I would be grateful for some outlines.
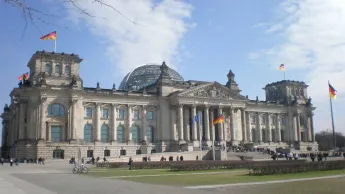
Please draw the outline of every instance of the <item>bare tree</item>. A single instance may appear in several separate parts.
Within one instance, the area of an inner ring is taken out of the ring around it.
[[[47,13],[37,8],[33,7],[29,5],[26,0],[0,0],[1,1],[6,4],[18,9],[22,16],[25,22],[25,24],[22,36],[22,38],[24,34],[28,24],[30,23],[32,25],[42,34],[40,30],[37,25],[37,22],[44,23],[42,24],[57,26],[57,24],[52,23],[54,22],[49,22],[49,18],[57,18],[61,17],[53,14],[51,14]],[[98,17],[93,15],[88,11],[89,10],[83,8],[78,0],[60,0],[62,4],[63,3],[67,3],[70,4],[78,10],[80,11],[80,14],[82,14],[86,15],[90,17]],[[136,25],[138,25],[138,23],[132,20],[120,11],[114,7],[103,0],[93,0],[93,4],[94,2],[100,6],[104,6],[107,8],[111,9],[116,12],[125,19],[132,23]],[[107,19],[105,18],[100,18],[103,19]]]

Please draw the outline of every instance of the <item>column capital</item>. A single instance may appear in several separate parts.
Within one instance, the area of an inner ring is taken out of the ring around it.
[[[41,97],[40,99],[40,103],[45,103],[47,101],[47,97],[43,96],[45,97]]]
[[[192,108],[195,108],[199,105],[196,104],[192,104]]]
[[[75,105],[78,101],[78,99],[72,99],[71,102],[72,105]]]
[[[111,103],[111,106],[114,108],[116,108],[118,104],[114,103]]]
[[[97,102],[95,103],[97,107],[100,106],[98,107],[102,106],[102,103],[101,102]]]
[[[184,104],[180,103],[178,103],[178,107],[181,108],[183,108]]]

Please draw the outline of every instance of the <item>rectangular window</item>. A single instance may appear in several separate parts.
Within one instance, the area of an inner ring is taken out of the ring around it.
[[[93,109],[91,107],[87,107],[85,110],[85,117],[90,118],[92,118],[93,114]]]
[[[102,118],[109,118],[109,109],[102,109]]]
[[[118,143],[124,143],[124,131],[122,127],[118,127],[117,132],[117,139]]]
[[[88,158],[92,158],[93,156],[93,150],[87,150],[87,156]]]
[[[54,142],[60,142],[61,138],[61,133],[62,129],[61,131],[61,126],[51,126],[51,141]]]
[[[134,120],[139,120],[140,118],[139,114],[140,116],[140,114],[139,110],[134,110],[134,117],[133,115]]]
[[[153,120],[154,118],[153,111],[148,111],[147,114],[147,120]]]
[[[109,157],[110,155],[110,150],[104,150],[104,157]]]
[[[124,119],[125,117],[125,110],[123,109],[119,109],[118,119]]]
[[[121,156],[125,156],[126,154],[126,150],[120,150],[120,154]]]

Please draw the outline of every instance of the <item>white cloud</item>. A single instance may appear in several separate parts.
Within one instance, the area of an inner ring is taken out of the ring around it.
[[[338,130],[344,131],[345,124],[339,118],[345,116],[345,112],[339,108],[345,105],[343,100],[345,92],[345,59],[344,55],[345,51],[345,0],[288,0],[281,4],[277,13],[281,20],[267,29],[281,38],[282,42],[267,51],[263,50],[256,52],[256,54],[250,53],[249,57],[256,56],[261,56],[262,60],[268,60],[268,63],[276,65],[282,63],[286,64],[286,69],[292,73],[297,72],[303,72],[305,76],[304,78],[310,85],[308,92],[313,99],[314,105],[319,107],[316,112],[318,118],[324,119],[315,119],[317,128],[318,129],[330,128],[330,119],[327,81],[330,80],[333,86],[337,89],[340,100],[335,101],[335,111],[337,112],[336,123],[343,126],[338,126]]]
[[[180,60],[177,55],[179,50],[179,44],[189,27],[194,27],[195,25],[187,23],[185,20],[191,17],[192,6],[182,1],[172,0],[163,0],[158,3],[153,0],[116,0],[118,1],[109,0],[104,2],[110,5],[118,10],[131,20],[139,24],[137,26],[109,7],[105,6],[101,6],[91,0],[80,1],[79,6],[96,17],[90,17],[84,14],[80,14],[80,11],[70,4],[65,4],[68,7],[69,19],[76,21],[83,22],[94,34],[98,36],[107,47],[107,51],[106,55],[109,57],[121,74],[125,74],[134,68],[145,63],[161,63],[164,59],[170,65],[176,63]]]

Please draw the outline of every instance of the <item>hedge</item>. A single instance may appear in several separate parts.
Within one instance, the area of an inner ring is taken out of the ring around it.
[[[286,162],[286,160],[281,160],[259,161],[239,161],[237,160],[233,161],[229,160],[225,161],[219,161],[206,160],[202,161],[162,161],[140,162],[132,162],[132,169],[170,169],[174,171],[197,170],[225,169],[249,168],[253,165],[264,165],[276,163],[279,164]],[[108,164],[110,168],[128,168],[128,162],[112,162]],[[288,162],[292,163],[300,162],[304,162],[307,160],[293,160]],[[97,167],[105,167],[101,163],[97,163]]]
[[[250,174],[253,175],[262,175],[283,174],[293,173],[306,172],[319,171],[334,170],[338,170],[345,169],[345,161],[339,161],[341,160],[337,161],[333,161],[311,162],[287,162],[279,164],[274,163],[270,164],[263,165],[261,164],[255,164],[250,167]]]

